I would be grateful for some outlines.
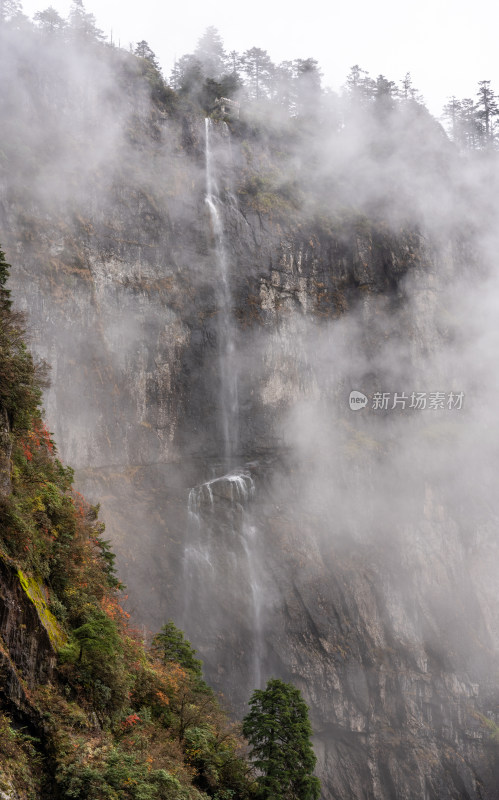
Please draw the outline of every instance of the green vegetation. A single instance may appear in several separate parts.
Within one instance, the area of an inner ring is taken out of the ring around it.
[[[19,581],[26,594],[35,606],[40,620],[48,634],[54,649],[59,650],[66,642],[66,637],[60,625],[54,615],[48,607],[43,592],[43,586],[39,580],[32,576],[27,576],[18,568],[18,573]]]
[[[276,678],[268,682],[265,690],[256,690],[250,702],[251,710],[244,720],[243,731],[252,746],[251,755],[259,774],[257,780],[259,798],[278,800],[318,800],[320,793],[320,781],[312,774],[316,761],[310,740],[312,731],[308,717],[308,709],[297,688]]]
[[[169,620],[153,638],[152,647],[153,651],[163,664],[177,663],[195,678],[200,680],[202,677],[202,662],[195,657],[196,652],[185,638],[183,632],[176,627],[173,621]]]
[[[41,369],[36,367],[24,341],[24,331],[22,317],[11,310],[10,290],[5,288],[10,266],[6,261],[4,252],[0,250],[0,408],[7,417],[11,426],[15,424],[17,430],[26,430],[30,425],[30,413],[37,408],[41,397],[40,384],[43,376]]]
[[[160,67],[156,57],[146,41],[142,40],[137,45],[134,51],[135,56],[139,59],[139,69],[140,73],[146,80],[150,87],[152,101],[163,110],[173,110],[176,102],[176,96],[172,89],[168,86],[162,75]]]
[[[27,800],[38,800],[38,792],[42,771],[41,760],[36,746],[38,742],[24,730],[14,727],[11,718],[0,710],[0,792],[8,793],[13,788],[19,792],[19,796],[26,797]],[[4,797],[9,795],[4,793]]]
[[[41,390],[36,367],[23,342],[22,318],[12,312],[6,282],[9,268],[2,253],[0,260],[0,367],[3,377],[0,413],[5,417],[11,450],[11,490],[0,497],[0,550],[6,563],[12,566],[29,603],[33,604],[59,658],[53,682],[24,689],[30,709],[17,709],[5,691],[0,694],[0,791],[16,789],[31,800],[50,797],[90,800],[200,800],[211,797],[226,800],[250,797],[252,784],[248,767],[242,755],[243,740],[236,726],[231,725],[213,692],[202,679],[201,664],[189,642],[171,621],[163,626],[148,652],[120,604],[121,586],[115,574],[114,559],[96,508],[89,505],[72,487],[72,471],[57,460],[53,441],[43,422],[40,404]],[[37,740],[19,730],[28,724],[37,735]],[[0,639],[0,653],[9,660],[7,644]],[[16,665],[22,677],[23,664]]]

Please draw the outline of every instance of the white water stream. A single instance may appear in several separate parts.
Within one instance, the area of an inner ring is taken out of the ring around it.
[[[239,412],[237,370],[232,312],[232,296],[230,287],[227,250],[221,211],[223,205],[218,184],[212,147],[213,129],[213,120],[205,119],[206,203],[209,211],[215,250],[217,272],[216,279],[217,292],[218,350],[220,385],[219,398],[220,424],[224,450],[223,454],[226,464],[230,467],[238,446]],[[225,126],[226,138],[229,143],[227,127]]]
[[[205,127],[206,203],[209,212],[216,269],[217,333],[218,344],[219,408],[220,461],[228,466],[228,471],[191,489],[188,496],[188,528],[184,557],[184,585],[185,589],[184,624],[189,627],[189,617],[201,614],[208,620],[217,619],[219,594],[229,584],[237,587],[245,612],[245,628],[252,632],[246,656],[253,685],[248,687],[248,693],[261,686],[263,645],[262,626],[262,589],[260,579],[262,569],[258,529],[251,515],[251,502],[255,494],[255,485],[249,470],[236,466],[239,437],[239,409],[236,353],[229,262],[223,223],[224,195],[220,192],[215,145],[231,146],[227,127],[206,118]],[[230,192],[226,192],[228,204],[235,205],[235,199]]]

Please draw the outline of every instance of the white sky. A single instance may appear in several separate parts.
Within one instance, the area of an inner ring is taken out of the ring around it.
[[[167,79],[175,58],[192,51],[206,27],[213,25],[219,30],[227,50],[243,51],[254,46],[267,50],[274,62],[311,57],[318,59],[324,75],[324,84],[339,89],[352,65],[357,63],[374,77],[381,73],[391,80],[399,81],[409,70],[414,85],[423,95],[431,112],[438,116],[447,97],[453,94],[460,98],[476,95],[478,80],[492,80],[492,87],[499,92],[499,60],[497,56],[497,26],[499,16],[490,0],[417,0],[352,0],[340,4],[325,0],[249,0],[240,4],[233,0],[174,0],[168,3],[157,0],[84,0],[86,10],[94,14],[99,28],[123,46],[145,39],[156,54]],[[67,16],[71,0],[23,0],[23,8],[28,17],[52,4],[62,16]]]

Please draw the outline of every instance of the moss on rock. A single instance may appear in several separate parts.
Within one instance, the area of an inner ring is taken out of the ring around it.
[[[55,617],[49,609],[46,602],[43,591],[43,584],[33,576],[29,576],[23,573],[21,569],[18,569],[18,575],[20,583],[23,589],[36,608],[40,621],[47,632],[54,649],[57,651],[67,642],[67,637]]]

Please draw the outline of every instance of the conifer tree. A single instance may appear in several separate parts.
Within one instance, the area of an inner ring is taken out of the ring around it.
[[[462,111],[462,104],[455,96],[451,96],[443,109],[443,118],[449,123],[451,137],[454,142],[459,143],[461,138],[460,134]]]
[[[259,774],[257,780],[260,798],[276,800],[318,800],[320,793],[320,781],[312,774],[316,761],[310,740],[312,731],[308,717],[308,708],[297,688],[278,679],[268,681],[265,690],[256,690],[250,701],[251,710],[243,721],[243,732],[252,747],[251,757]]]
[[[256,47],[253,47],[243,53],[241,60],[242,68],[247,77],[250,97],[258,102],[271,94],[272,84],[275,67],[266,51]]]
[[[17,16],[23,16],[22,12],[22,8],[21,4],[19,0],[0,0],[0,21],[7,19],[11,19]]]
[[[477,108],[477,119],[480,125],[480,130],[485,146],[492,142],[494,136],[493,132],[494,128],[494,119],[499,114],[499,110],[495,96],[490,86],[491,80],[484,80],[479,82],[479,90],[477,94],[478,99]]]
[[[153,650],[163,663],[174,662],[198,677],[202,676],[202,664],[200,660],[196,658],[196,650],[193,649],[189,641],[184,637],[184,633],[179,629],[175,625],[170,619],[153,638],[152,647]]]
[[[141,40],[136,46],[134,52],[135,55],[147,61],[158,71],[160,70],[158,59],[153,51],[145,40]]]
[[[316,117],[320,103],[321,95],[321,74],[318,63],[315,59],[309,58],[307,59],[295,59],[294,64],[296,75],[296,108],[298,113],[312,118]]]
[[[103,41],[105,37],[103,33],[97,26],[95,16],[87,12],[85,8],[82,0],[72,0],[72,6],[69,15],[69,22],[71,33],[75,39],[90,41]]]
[[[362,106],[369,104],[373,100],[375,93],[375,88],[376,84],[366,71],[362,69],[356,63],[351,69],[347,77],[345,86],[348,96],[354,105]]]
[[[64,30],[66,24],[64,20],[54,8],[50,6],[44,10],[35,13],[34,20],[43,31],[51,35],[58,33]]]
[[[194,54],[195,58],[199,61],[202,67],[203,74],[208,78],[216,80],[220,79],[224,70],[224,65],[226,57],[222,39],[216,27],[210,26],[205,31],[198,42]]]

